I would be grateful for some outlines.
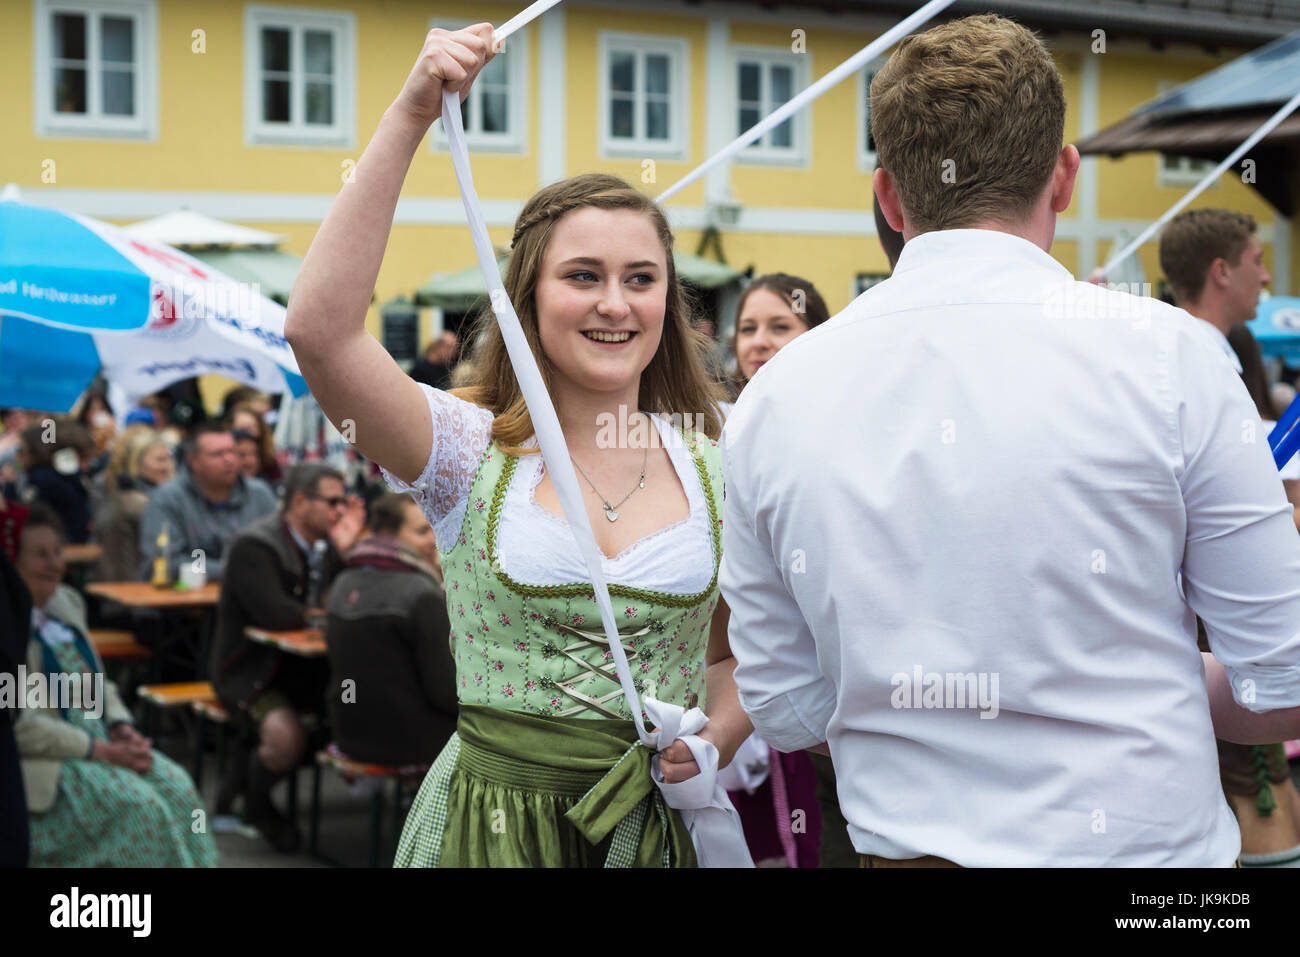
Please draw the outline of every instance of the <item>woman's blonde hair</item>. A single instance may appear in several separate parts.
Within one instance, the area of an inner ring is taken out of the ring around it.
[[[535,295],[542,264],[557,222],[570,211],[590,207],[611,210],[629,209],[645,214],[655,229],[665,252],[667,268],[667,294],[662,338],[656,352],[641,376],[638,401],[641,411],[691,416],[697,430],[716,439],[721,427],[716,407],[721,393],[708,374],[703,360],[708,344],[705,336],[692,327],[682,286],[676,274],[672,251],[673,237],[663,213],[654,202],[617,177],[604,174],[586,174],[558,182],[539,191],[526,204],[518,217],[504,284],[548,389],[553,388],[554,368],[541,346]],[[453,394],[491,410],[495,416],[491,434],[505,452],[515,455],[536,450],[520,448],[534,433],[530,416],[508,358],[503,338],[489,307],[479,315],[471,368],[477,372],[469,386],[453,390]]]
[[[170,451],[171,446],[154,427],[145,424],[138,424],[127,427],[116,439],[114,449],[105,471],[105,481],[106,493],[110,496],[116,495],[121,489],[120,481],[124,475],[133,480],[138,479],[140,462],[144,454],[150,449],[156,446],[163,446]]]

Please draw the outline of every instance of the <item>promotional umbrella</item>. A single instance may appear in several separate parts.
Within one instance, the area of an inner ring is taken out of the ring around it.
[[[1259,344],[1262,354],[1266,357],[1278,357],[1291,367],[1300,366],[1300,298],[1275,296],[1260,302],[1254,319],[1247,323]]]
[[[67,412],[98,372],[132,401],[186,378],[217,372],[265,392],[301,395],[307,391],[283,334],[285,308],[263,296],[255,284],[239,283],[210,266],[178,250],[124,233],[120,228],[87,217],[23,203],[10,186],[0,198],[0,405]]]

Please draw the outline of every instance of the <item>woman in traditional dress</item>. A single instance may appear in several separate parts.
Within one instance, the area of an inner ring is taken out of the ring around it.
[[[819,779],[813,756],[804,751],[783,754],[770,747],[755,733],[744,743],[722,779],[740,816],[750,853],[758,866],[819,867],[823,838],[823,814],[819,802]],[[772,273],[753,279],[738,302],[731,346],[737,364],[732,386],[737,397],[758,370],[797,337],[830,317],[823,298],[810,281],[784,273]],[[830,798],[833,810],[837,811],[831,769]],[[730,404],[722,407],[729,414]]]
[[[532,423],[495,323],[484,323],[471,387],[450,394],[413,382],[365,330],[364,321],[404,175],[429,126],[440,115],[442,90],[464,91],[494,52],[490,24],[452,33],[433,29],[403,90],[389,109],[314,240],[291,298],[284,331],[310,388],[329,418],[382,467],[395,490],[411,490],[436,532],[443,561],[460,711],[458,730],[425,780],[399,845],[398,864],[458,866],[693,866],[697,858],[680,816],[660,800],[607,647],[593,588],[534,438]],[[550,391],[577,472],[621,627],[622,642],[639,692],[687,708],[703,702],[711,720],[699,735],[716,746],[723,767],[752,728],[738,701],[726,631],[728,614],[717,591],[722,495],[716,395],[702,365],[702,343],[690,327],[663,214],[651,201],[614,177],[593,174],[553,184],[530,199],[517,219],[505,285]],[[664,781],[678,783],[700,772],[683,741],[658,753]],[[677,432],[663,414],[691,414],[693,427]]]
[[[62,532],[57,516],[43,504],[33,507],[20,534],[16,568],[32,596],[32,635],[27,658],[28,675],[41,674],[49,693],[34,699],[30,689],[14,729],[19,751],[29,816],[32,867],[167,867],[216,866],[218,852],[206,827],[194,827],[205,808],[187,773],[179,765],[152,749],[150,741],[138,733],[112,682],[102,680],[103,699],[92,700],[95,682],[103,677],[103,665],[85,635],[84,608],[77,593],[60,584],[64,571]],[[75,697],[68,689],[79,687]]]

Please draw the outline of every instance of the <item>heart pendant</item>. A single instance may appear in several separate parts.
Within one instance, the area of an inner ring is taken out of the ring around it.
[[[609,522],[613,523],[618,519],[619,513],[613,508],[609,506],[605,506],[605,513]]]

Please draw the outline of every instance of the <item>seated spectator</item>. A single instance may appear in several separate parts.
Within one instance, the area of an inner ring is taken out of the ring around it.
[[[156,430],[146,425],[133,425],[124,430],[119,437],[104,475],[104,505],[97,517],[98,538],[103,547],[99,568],[99,579],[106,581],[125,581],[136,577],[144,559],[140,544],[140,529],[143,516],[153,493],[175,476],[175,462],[171,448]]]
[[[141,566],[138,571],[140,579],[149,579],[152,560],[157,556],[157,540],[165,524],[167,529],[169,569],[174,577],[179,563],[191,561],[195,550],[201,550],[208,580],[220,580],[223,575],[225,550],[235,536],[254,521],[276,511],[275,495],[269,485],[257,478],[246,478],[239,473],[234,440],[230,432],[213,424],[203,424],[192,430],[184,445],[184,468],[153,494],[142,518],[140,532]]]
[[[235,443],[240,473],[246,477],[251,478],[258,477],[262,470],[262,465],[259,442],[256,435],[242,429],[235,429],[232,433]]]
[[[373,534],[354,547],[347,557],[346,569],[335,579],[329,599],[327,637],[331,675],[329,706],[335,742],[344,753],[355,760],[390,765],[431,764],[455,729],[458,711],[454,665],[449,646],[449,623],[433,529],[410,495],[389,493],[374,501],[370,525]]]
[[[9,486],[4,493],[9,497],[16,497],[16,483],[18,466],[18,458],[22,448],[22,433],[33,420],[33,415],[29,410],[14,408],[0,409],[0,487]]]
[[[278,851],[289,853],[297,849],[301,840],[293,821],[275,810],[269,794],[274,784],[297,765],[306,747],[306,735],[298,712],[320,712],[329,675],[325,660],[294,657],[246,638],[245,629],[251,625],[271,630],[301,629],[306,625],[310,557],[316,542],[325,542],[321,576],[326,585],[342,565],[340,553],[353,546],[365,519],[360,500],[345,498],[342,476],[335,470],[321,465],[301,465],[289,470],[282,510],[251,523],[230,544],[209,671],[218,695],[245,738],[256,736],[258,744],[247,765],[246,817]],[[218,803],[219,812],[230,798],[230,790]]]
[[[194,811],[204,806],[187,773],[138,733],[112,682],[102,681],[102,697],[61,700],[52,693],[41,707],[23,707],[14,726],[29,816],[31,865],[53,867],[216,866],[217,851],[209,832],[192,828]],[[17,571],[32,596],[32,637],[25,660],[29,675],[94,675],[96,680],[81,679],[81,687],[95,686],[103,675],[103,665],[87,638],[84,602],[73,589],[59,585],[64,573],[62,530],[53,511],[39,504],[31,510],[20,537]]]
[[[246,442],[249,436],[254,443],[253,457],[249,457],[247,451],[241,451],[241,473],[260,478],[274,485],[282,479],[282,472],[276,460],[272,433],[257,405],[250,402],[245,402],[236,405],[224,419],[224,423],[235,435],[237,443]],[[248,470],[251,461],[256,461],[256,470],[250,474]]]
[[[96,462],[102,461],[106,465],[112,442],[116,432],[116,419],[104,393],[91,388],[82,398],[74,414],[74,419],[90,433],[94,450],[93,457]],[[92,473],[99,470],[95,468]]]
[[[89,490],[83,473],[93,457],[93,441],[85,428],[62,415],[29,425],[22,434],[23,445],[18,459],[22,468],[23,501],[28,504],[39,501],[48,504],[56,513],[72,543],[81,544],[89,541],[93,524]]]

